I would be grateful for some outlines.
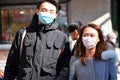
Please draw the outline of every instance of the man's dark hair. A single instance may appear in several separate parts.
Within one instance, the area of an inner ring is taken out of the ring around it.
[[[70,33],[75,31],[76,29],[79,33],[81,27],[85,26],[84,25],[81,21],[77,21],[76,23],[70,24],[67,28],[68,32]]]
[[[57,11],[58,13],[61,8],[60,2],[57,0],[42,0],[40,1],[39,1],[37,5],[37,9],[39,9],[42,3],[47,2],[48,2],[56,6]]]
[[[67,29],[69,33],[76,31],[75,30],[79,31],[79,26],[75,24],[70,24]]]

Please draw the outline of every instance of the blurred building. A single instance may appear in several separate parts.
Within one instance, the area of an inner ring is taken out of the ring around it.
[[[118,6],[119,0],[60,0],[61,4],[62,4],[62,8],[57,19],[55,20],[57,21],[59,26],[58,28],[64,32],[66,33],[66,29],[67,25],[71,23],[75,23],[79,21],[80,21],[86,24],[92,22],[97,24],[100,25],[104,35],[111,31],[115,31],[118,35],[120,35],[120,31],[118,31],[119,27],[118,29]],[[0,3],[0,48],[3,48],[3,44],[11,44],[14,38],[16,31],[20,28],[28,26],[34,14],[36,6],[36,3],[40,0],[1,0]],[[11,48],[10,47],[10,45],[5,48],[7,49]]]
[[[20,28],[24,27],[29,26],[30,22],[32,18],[35,13],[36,3],[40,0],[1,0],[0,3],[0,20],[1,18],[0,23],[0,43],[3,44],[11,44],[14,38],[16,31]],[[65,23],[66,22],[67,24],[67,13],[66,9],[67,3],[69,1],[65,0],[61,0],[60,2],[62,3],[62,8],[60,12],[58,19],[57,17],[57,22],[59,22],[59,25],[63,26]]]

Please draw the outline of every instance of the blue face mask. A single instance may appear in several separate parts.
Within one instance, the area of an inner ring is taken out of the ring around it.
[[[39,18],[39,21],[43,24],[49,24],[53,22],[55,18],[55,16],[51,14],[49,14],[45,12],[39,12],[39,16],[38,14]]]

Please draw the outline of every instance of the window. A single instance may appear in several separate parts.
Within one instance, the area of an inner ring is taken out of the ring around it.
[[[1,21],[2,25],[2,39],[3,43],[11,43],[13,41],[16,31],[21,28],[29,25],[30,22],[34,13],[35,7],[33,6],[16,6],[12,7],[6,7],[2,8],[1,12],[2,20],[1,19],[2,23]]]
[[[2,7],[1,10],[1,16],[2,32],[2,43],[5,44],[12,43],[13,40],[15,36],[17,30],[23,27],[29,26],[30,23],[32,18],[35,13],[35,10],[36,6],[34,5],[29,5],[24,6],[12,6]],[[66,8],[66,4],[62,4],[62,8],[59,14],[57,20],[56,18],[56,22],[60,23],[57,25],[60,27],[58,27],[60,30],[65,31],[65,26],[67,23],[67,18],[66,13],[67,15],[66,10],[67,12]]]

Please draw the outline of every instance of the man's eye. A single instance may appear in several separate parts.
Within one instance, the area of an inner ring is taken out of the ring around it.
[[[42,10],[42,12],[46,12],[48,10],[43,9],[45,10]]]
[[[41,9],[40,10],[40,11],[45,12],[47,12],[47,9],[43,9],[45,8]]]
[[[50,10],[51,15],[52,14],[53,14],[57,13],[53,10]]]
[[[52,14],[54,14],[54,12],[52,11],[49,12]]]

